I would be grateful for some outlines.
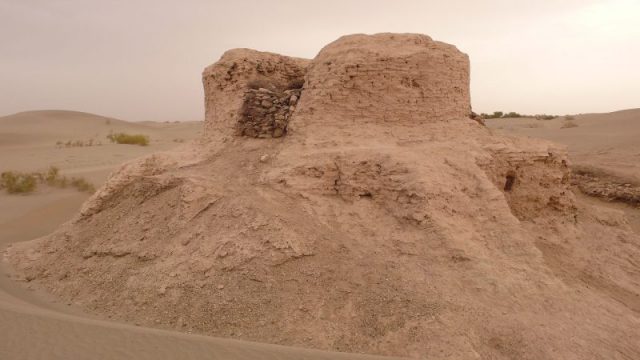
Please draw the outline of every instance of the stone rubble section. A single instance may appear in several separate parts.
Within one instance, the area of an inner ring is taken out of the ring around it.
[[[632,180],[628,179],[619,178],[615,176],[610,176],[603,172],[585,170],[578,168],[573,174],[571,179],[573,184],[582,192],[587,195],[602,198],[608,201],[614,201],[626,203],[632,206],[640,207],[640,184]]]
[[[206,117],[204,138],[186,150],[157,155],[126,164],[86,203],[81,214],[49,236],[13,246],[5,255],[22,280],[41,285],[57,297],[110,318],[160,328],[287,345],[427,359],[640,359],[640,263],[640,236],[633,233],[621,213],[593,208],[579,202],[572,192],[566,150],[546,141],[498,135],[470,118],[469,58],[454,47],[417,34],[347,35],[326,46],[313,61],[244,49],[230,50],[203,72]]]
[[[286,134],[289,120],[301,95],[302,89],[288,89],[283,91],[271,90],[263,88],[247,90],[242,108],[242,115],[238,123],[238,132],[240,135],[258,138],[279,138]]]
[[[203,71],[202,77],[205,93],[205,115],[204,138],[210,142],[219,141],[215,139],[237,135],[238,123],[243,122],[243,113],[242,109],[245,102],[245,93],[252,88],[254,84],[264,84],[261,87],[271,90],[286,88],[289,84],[303,82],[309,60],[289,57],[282,55],[246,49],[234,49],[225,52],[220,60]]]

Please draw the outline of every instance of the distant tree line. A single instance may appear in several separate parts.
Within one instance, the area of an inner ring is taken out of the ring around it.
[[[541,120],[549,120],[559,117],[556,115],[540,114],[534,115],[530,115],[522,114],[515,112],[511,112],[505,113],[501,111],[496,111],[491,114],[483,113],[479,115],[484,119],[508,118],[520,118],[524,117],[529,118],[535,118]]]

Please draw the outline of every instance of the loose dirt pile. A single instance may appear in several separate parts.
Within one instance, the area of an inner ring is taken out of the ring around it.
[[[152,326],[275,343],[337,350],[441,359],[447,358],[538,359],[631,359],[640,357],[640,238],[631,231],[622,213],[580,205],[571,191],[565,150],[545,141],[495,135],[470,117],[469,58],[454,47],[417,34],[348,35],[325,47],[312,62],[248,50],[231,50],[203,73],[206,99],[206,129],[202,144],[125,164],[85,205],[80,215],[50,236],[12,247],[6,257],[27,280],[37,282],[58,296],[110,317]],[[260,139],[238,133],[252,86],[258,80],[279,90],[302,77],[305,81],[282,137]]]

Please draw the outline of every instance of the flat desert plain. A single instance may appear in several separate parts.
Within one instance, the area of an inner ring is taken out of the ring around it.
[[[19,284],[9,279],[7,269],[3,266],[0,284],[0,359],[258,359],[375,359],[380,357],[335,353],[201,336],[153,329],[96,318],[66,304],[62,304],[26,284]],[[125,161],[151,153],[170,149],[199,138],[202,122],[159,123],[153,122],[129,122],[81,112],[53,111],[35,111],[0,117],[0,172],[42,172],[53,166],[59,168],[62,176],[83,178],[98,187],[104,182],[112,170]],[[3,191],[0,194],[0,253],[11,243],[29,240],[48,234],[75,215],[89,194],[70,188],[39,186],[35,192],[25,195],[10,195]],[[120,133],[149,135],[149,146],[114,144],[107,139],[107,134]],[[83,145],[67,146],[69,142]]]

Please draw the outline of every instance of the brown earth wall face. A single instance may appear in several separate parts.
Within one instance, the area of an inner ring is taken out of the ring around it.
[[[306,99],[300,103],[300,110],[317,114],[313,120],[322,122],[327,126],[333,124],[340,126],[351,123],[360,125],[370,123],[420,124],[468,117],[471,112],[469,86],[469,60],[467,55],[461,52],[454,46],[434,41],[423,35],[400,36],[393,34],[380,34],[372,36],[354,35],[341,38],[322,49],[309,68],[305,85]]]
[[[203,77],[205,96],[205,136],[234,134],[265,138],[267,133],[281,137],[281,126],[250,126],[246,134],[242,125],[239,133],[237,124],[247,122],[246,96],[256,95],[252,91],[261,89],[278,92],[297,87],[291,84],[304,84],[299,105],[300,114],[294,125],[299,128],[314,124],[326,127],[390,123],[416,125],[465,118],[471,114],[469,83],[469,58],[454,46],[435,41],[424,35],[411,35],[380,34],[372,36],[354,35],[341,38],[322,49],[313,61],[244,49],[229,51],[216,63],[204,70]]]

